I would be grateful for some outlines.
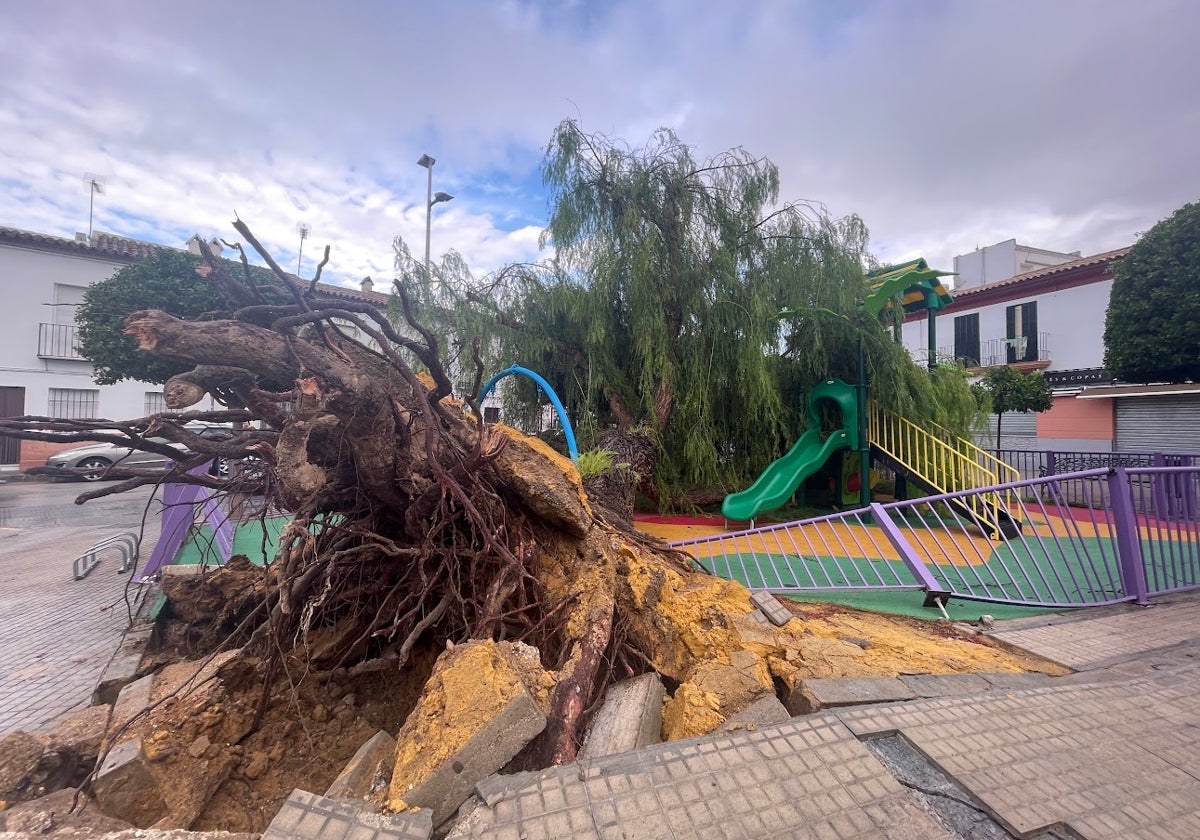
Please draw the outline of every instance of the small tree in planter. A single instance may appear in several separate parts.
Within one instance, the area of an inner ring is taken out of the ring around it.
[[[997,428],[996,445],[998,450],[1001,446],[1001,427],[1003,414],[1010,411],[1029,412],[1040,412],[1048,410],[1052,405],[1052,395],[1050,386],[1040,371],[1024,372],[1009,366],[992,367],[984,373],[982,383],[991,398],[992,410],[997,416]]]

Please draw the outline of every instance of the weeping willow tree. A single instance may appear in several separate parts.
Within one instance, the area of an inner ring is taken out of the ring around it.
[[[554,131],[542,167],[552,206],[541,244],[554,247],[555,259],[546,265],[512,265],[478,281],[454,253],[428,268],[413,259],[402,242],[397,242],[397,268],[415,290],[425,319],[446,325],[449,347],[460,355],[451,368],[473,370],[471,353],[482,353],[492,370],[516,363],[538,370],[563,398],[583,444],[640,441],[642,488],[665,504],[698,487],[724,490],[744,484],[794,441],[804,421],[802,400],[805,389],[830,375],[855,381],[858,340],[865,342],[875,396],[895,409],[928,417],[936,415],[937,390],[879,322],[860,311],[866,289],[867,231],[859,217],[834,218],[816,203],[779,204],[779,173],[774,164],[738,148],[701,161],[671,130],[659,129],[642,148],[583,130],[569,119]],[[529,400],[528,384],[520,383],[510,393]]]
[[[780,179],[775,165],[737,148],[703,161],[670,130],[657,130],[644,147],[634,148],[605,136],[584,133],[574,120],[559,124],[548,147],[542,170],[552,202],[543,244],[554,247],[557,258],[548,266],[511,266],[472,288],[469,311],[455,316],[460,328],[488,332],[487,347],[505,362],[534,367],[553,384],[588,440],[608,429],[652,442],[656,455],[648,477],[664,499],[696,486],[729,486],[759,469],[794,430],[797,413],[778,382],[784,328],[777,315],[783,305],[805,298],[809,284],[846,284],[846,300],[860,299],[866,232],[859,219],[831,220],[820,206],[788,203],[775,211]]]

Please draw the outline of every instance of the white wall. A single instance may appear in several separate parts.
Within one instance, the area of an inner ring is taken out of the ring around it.
[[[113,419],[126,419],[143,416],[146,391],[161,392],[161,386],[138,382],[125,382],[112,386],[98,386],[93,382],[91,365],[84,360],[50,359],[38,357],[39,323],[73,324],[73,307],[54,307],[55,299],[74,299],[78,295],[71,287],[82,288],[109,277],[125,263],[0,244],[0,287],[4,295],[4,309],[0,317],[0,386],[25,388],[25,414],[48,414],[50,388],[98,390],[97,415]]]
[[[1080,257],[1080,252],[1069,253],[1052,251],[1018,244],[1014,238],[954,257],[954,289],[964,289],[1005,280],[1020,274],[1072,261]]]
[[[954,279],[954,288],[961,289],[968,288],[1009,278],[1015,275],[1017,242],[1014,238],[1003,242],[994,244],[954,258],[954,270],[957,275]]]
[[[1047,335],[1047,347],[1041,353],[1049,356],[1051,370],[1068,370],[1101,367],[1103,363],[1103,335],[1105,318],[1112,281],[1103,281],[978,307],[956,302],[937,316],[937,343],[940,348],[951,348],[954,340],[954,317],[979,313],[979,329],[981,346],[992,339],[1005,339],[1007,330],[1006,307],[1032,301],[1037,303],[1037,333]],[[923,318],[903,324],[903,344],[914,358],[925,359],[927,321]]]

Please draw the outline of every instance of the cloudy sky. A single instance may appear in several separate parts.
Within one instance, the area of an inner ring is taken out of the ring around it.
[[[107,194],[96,197],[95,228],[179,246],[193,233],[230,236],[235,213],[248,222],[285,265],[296,264],[299,222],[311,226],[302,273],[309,274],[322,245],[334,247],[327,276],[346,282],[390,276],[395,234],[423,252],[426,172],[415,163],[424,152],[435,157],[434,188],[456,196],[433,210],[433,254],[456,248],[478,273],[538,256],[537,238],[548,214],[538,168],[553,127],[564,118],[640,146],[657,126],[671,127],[704,158],[736,145],[780,167],[783,200],[819,200],[834,215],[858,213],[871,229],[873,252],[886,263],[920,254],[948,269],[953,255],[1012,237],[1025,244],[1088,254],[1123,246],[1180,205],[1200,198],[1200,50],[1200,5],[1191,0],[775,0],[399,0],[184,2],[177,0],[43,0],[6,6],[0,33],[0,225],[69,236],[88,227],[88,173],[104,177]]]

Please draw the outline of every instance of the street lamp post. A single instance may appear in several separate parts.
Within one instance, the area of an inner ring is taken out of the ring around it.
[[[417,163],[427,169],[427,204],[426,223],[425,256],[424,261],[427,273],[429,271],[431,254],[431,216],[432,206],[438,203],[447,202],[453,199],[452,195],[440,191],[434,194],[432,190],[432,169],[437,160],[427,154],[423,154]]]

